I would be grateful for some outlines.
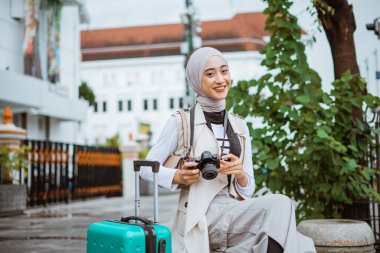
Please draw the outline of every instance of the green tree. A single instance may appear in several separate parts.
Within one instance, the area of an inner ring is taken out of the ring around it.
[[[244,117],[253,117],[260,121],[260,125],[249,124],[250,133],[252,138],[253,154],[252,158],[255,166],[256,184],[260,187],[268,187],[271,191],[283,193],[298,201],[297,218],[340,217],[345,205],[352,203],[352,197],[362,197],[370,195],[380,201],[379,196],[368,183],[373,171],[360,162],[368,147],[367,143],[372,141],[371,133],[366,125],[353,114],[354,110],[365,108],[372,110],[379,104],[379,99],[371,95],[360,92],[366,85],[359,75],[346,71],[333,84],[333,90],[328,94],[321,89],[321,80],[318,74],[308,66],[304,45],[300,42],[301,30],[297,23],[297,18],[288,12],[292,4],[290,0],[268,0],[268,6],[264,12],[267,16],[266,29],[271,35],[270,40],[261,53],[265,55],[262,65],[268,69],[268,73],[257,80],[240,81],[231,90],[227,106],[232,107],[234,112]]]
[[[106,140],[104,144],[100,146],[108,147],[117,148],[118,148],[121,143],[120,136],[120,134],[118,133],[108,138],[106,138]]]
[[[95,105],[95,100],[96,102],[95,96],[93,92],[93,91],[90,86],[88,86],[87,82],[83,81],[82,81],[80,86],[79,87],[79,98],[82,98],[88,101],[91,106]]]
[[[314,5],[316,8],[319,20],[324,30],[330,45],[334,66],[334,70],[335,78],[340,78],[348,69],[352,73],[359,74],[359,68],[357,63],[355,45],[354,39],[353,35],[356,29],[355,18],[353,12],[353,6],[349,4],[347,0],[313,0]],[[363,120],[363,112],[361,107],[355,106],[351,112],[354,118],[361,121]],[[361,208],[356,208],[356,217],[364,219],[370,216],[369,209]],[[355,98],[367,93],[367,89],[364,85],[361,89],[356,89],[356,92],[351,95]],[[353,206],[347,205],[343,213],[343,217],[350,218]],[[362,159],[359,161],[361,165],[365,165],[365,160],[363,156]],[[363,142],[360,135],[358,137],[357,142]]]
[[[14,176],[18,174],[21,169],[24,170],[24,175],[27,175],[27,167],[29,166],[29,162],[27,158],[27,155],[29,148],[27,145],[22,145],[18,150],[10,151],[5,145],[0,145],[0,164],[1,180],[0,184],[12,184],[15,180]],[[24,180],[19,178],[18,178],[18,180]]]

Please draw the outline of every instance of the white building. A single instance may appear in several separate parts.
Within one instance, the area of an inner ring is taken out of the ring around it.
[[[87,20],[85,10],[80,0],[70,0],[58,1],[50,6],[47,0],[1,0],[0,6],[0,113],[4,110],[6,106],[10,106],[14,114],[14,123],[19,127],[25,128],[28,132],[28,139],[58,141],[71,143],[76,142],[82,142],[78,133],[81,123],[85,118],[88,106],[87,101],[78,99],[78,87],[80,83],[79,71],[80,53],[80,36],[79,25]],[[49,19],[51,14],[58,19]]]
[[[95,93],[97,104],[89,113],[87,119],[82,128],[82,133],[89,144],[102,143],[108,138],[118,133],[124,143],[128,139],[130,134],[137,140],[146,140],[148,131],[152,132],[152,142],[156,140],[165,123],[172,113],[181,108],[184,102],[185,87],[184,57],[180,52],[180,47],[184,39],[183,24],[174,24],[91,30],[82,30],[82,51],[81,78],[88,83]],[[235,15],[232,19],[202,22],[202,45],[215,47],[225,53],[230,65],[230,70],[233,80],[249,80],[262,75],[263,69],[260,65],[262,58],[258,51],[265,45],[264,38],[267,34],[264,30],[265,16],[261,13],[244,13]]]

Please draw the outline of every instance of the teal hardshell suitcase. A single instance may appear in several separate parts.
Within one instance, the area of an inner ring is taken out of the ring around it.
[[[90,225],[87,231],[87,253],[110,253],[114,252],[131,253],[172,253],[171,231],[166,227],[158,224],[158,191],[157,174],[159,169],[159,165],[158,161],[139,160],[134,161],[135,179],[135,216],[131,216],[124,218],[119,221],[102,221]],[[140,166],[147,166],[152,167],[154,179],[154,222],[145,218],[139,217],[140,200],[139,179]]]

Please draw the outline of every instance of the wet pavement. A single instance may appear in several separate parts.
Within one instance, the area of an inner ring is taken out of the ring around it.
[[[35,253],[39,252],[48,253],[72,252],[79,253],[86,252],[86,232],[89,225],[95,222],[105,220],[115,220],[125,216],[134,215],[134,200],[126,200],[121,197],[115,198],[100,198],[83,201],[78,201],[67,204],[62,204],[41,208],[27,209],[23,215],[0,218],[0,253]],[[174,217],[178,199],[178,194],[166,194],[159,197],[159,220],[162,225],[170,226]],[[141,196],[141,205],[140,216],[147,217],[152,219],[153,213],[153,198],[148,196]]]

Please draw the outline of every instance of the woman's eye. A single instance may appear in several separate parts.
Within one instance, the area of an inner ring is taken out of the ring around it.
[[[215,74],[211,72],[212,73],[209,73],[205,74],[209,77],[211,77]]]
[[[224,69],[226,70],[222,70],[222,73],[228,73],[228,69]]]

